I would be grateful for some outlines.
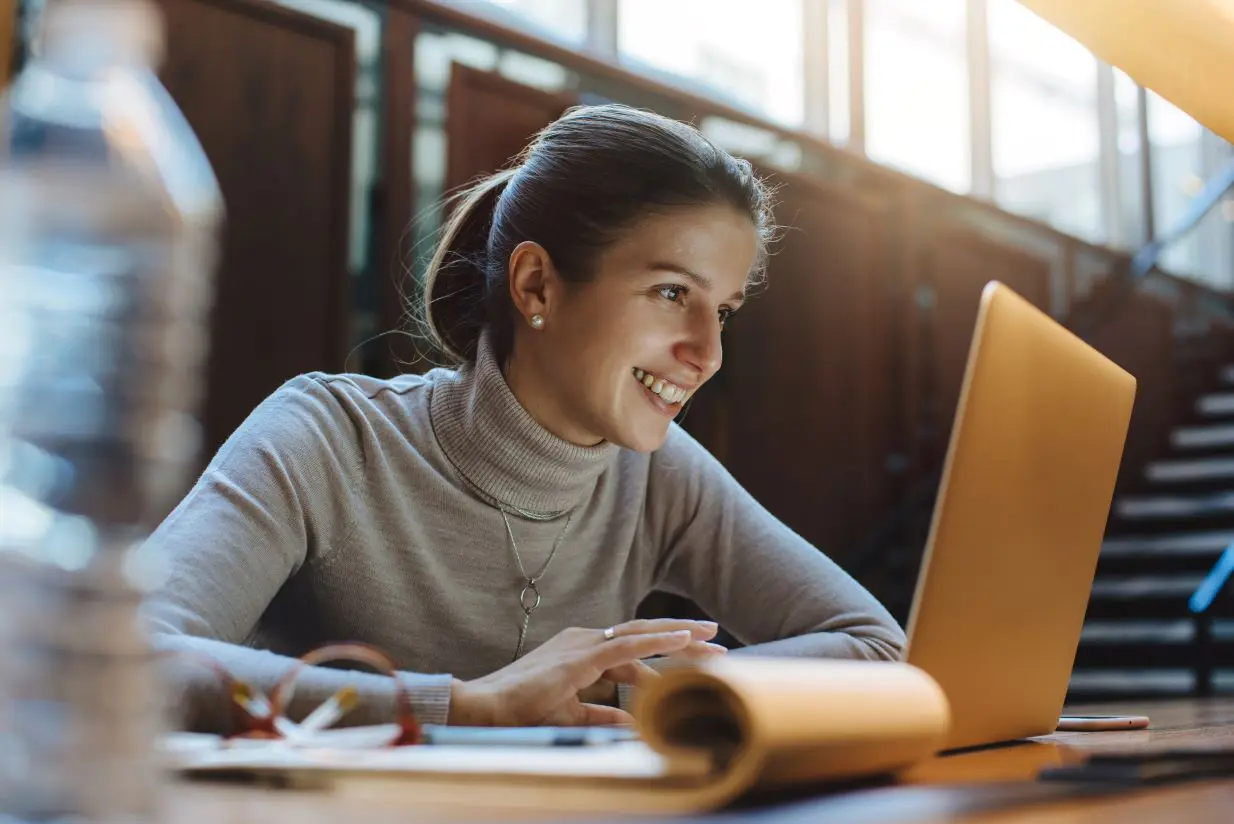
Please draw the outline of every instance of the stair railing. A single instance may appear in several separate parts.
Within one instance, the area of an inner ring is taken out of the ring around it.
[[[1230,579],[1234,574],[1234,544],[1229,544],[1188,600],[1188,606],[1194,625],[1193,643],[1195,650],[1195,694],[1201,697],[1211,696],[1214,691],[1214,648],[1212,628],[1214,605],[1224,593]]]

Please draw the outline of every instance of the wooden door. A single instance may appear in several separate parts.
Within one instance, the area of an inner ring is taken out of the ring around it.
[[[351,30],[261,0],[161,0],[167,23],[167,54],[161,78],[201,141],[220,182],[227,214],[216,284],[205,405],[203,459],[208,458],[264,397],[294,375],[314,370],[336,371],[342,368],[348,339],[349,300],[347,255],[355,49]]]
[[[522,151],[538,131],[558,118],[574,101],[572,97],[542,91],[510,80],[498,74],[481,71],[459,64],[453,64],[447,95],[447,164],[445,184],[449,192],[480,176],[503,168]]]

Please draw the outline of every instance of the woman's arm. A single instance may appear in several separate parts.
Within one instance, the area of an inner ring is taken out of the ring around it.
[[[167,565],[166,582],[147,600],[146,612],[156,648],[209,655],[239,678],[269,695],[280,678],[295,664],[295,659],[246,646],[275,596],[302,568],[345,546],[356,508],[351,486],[359,475],[361,458],[350,420],[326,386],[308,375],[288,382],[260,405],[223,446],[187,496],[150,537],[149,544]],[[291,713],[300,716],[348,683],[361,692],[360,705],[347,717],[350,724],[390,719],[395,685],[387,676],[317,667],[308,669],[298,678]],[[226,730],[229,700],[203,668],[178,666],[169,669],[187,715],[183,722],[195,729]],[[402,678],[410,689],[417,717],[425,723],[445,723],[448,714],[451,676],[406,674]]]
[[[849,574],[769,513],[696,441],[674,424],[665,445],[652,455],[647,500],[651,538],[664,548],[656,587],[689,598],[747,646],[738,652],[754,654],[898,660],[905,646],[905,634],[885,608]]]

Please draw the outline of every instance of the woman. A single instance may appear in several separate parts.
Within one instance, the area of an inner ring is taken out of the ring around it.
[[[424,311],[438,347],[459,359],[460,367],[382,381],[364,376],[311,374],[290,381],[259,406],[219,452],[194,488],[151,538],[170,562],[171,575],[149,606],[160,647],[210,654],[243,680],[269,691],[298,655],[328,640],[364,641],[386,651],[401,669],[420,722],[485,725],[613,723],[629,719],[619,707],[579,699],[608,683],[632,683],[651,674],[643,659],[655,656],[695,659],[726,652],[713,643],[715,623],[679,620],[631,621],[637,606],[653,588],[689,597],[746,645],[738,654],[895,659],[905,637],[890,615],[846,573],[769,514],[672,418],[721,365],[721,330],[762,270],[771,224],[768,194],[747,162],[733,158],[688,126],[625,106],[575,108],[536,137],[516,166],[480,182],[460,199],[429,266]],[[306,706],[353,682],[361,692],[357,721],[388,715],[394,679],[314,667],[298,679],[296,695]],[[196,726],[222,726],[223,698],[196,694]]]

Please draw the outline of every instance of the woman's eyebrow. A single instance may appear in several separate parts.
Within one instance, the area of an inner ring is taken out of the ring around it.
[[[709,292],[714,291],[714,282],[706,276],[692,271],[675,263],[659,261],[650,263],[649,269],[655,271],[667,271],[679,274],[692,282],[698,287]],[[729,301],[743,301],[746,296],[743,288],[730,296]]]

